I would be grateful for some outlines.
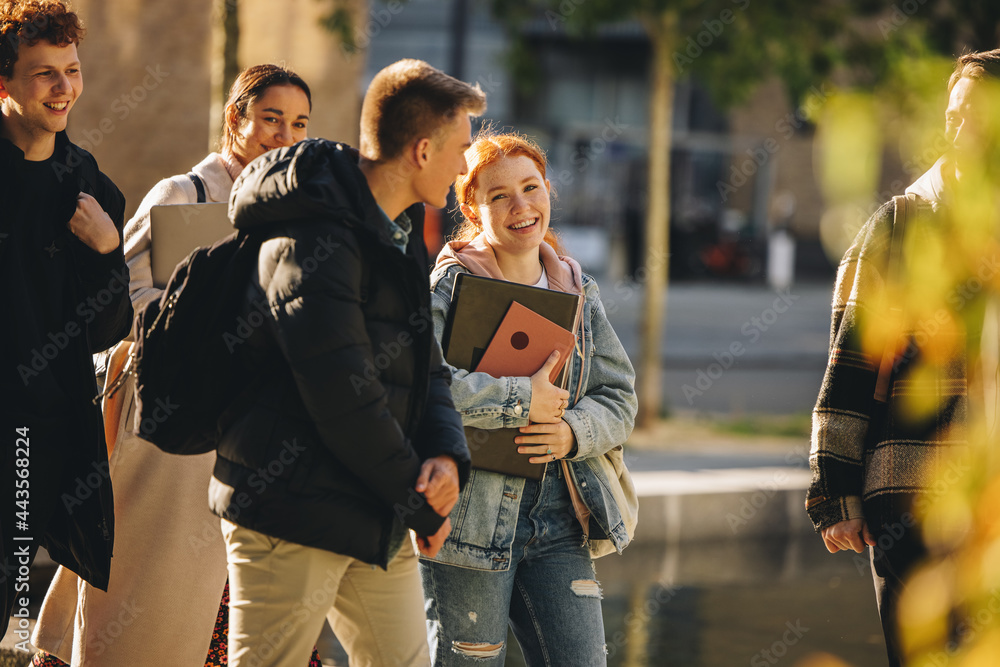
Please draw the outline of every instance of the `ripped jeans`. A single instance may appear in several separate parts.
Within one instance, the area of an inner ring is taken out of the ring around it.
[[[583,535],[573,509],[560,465],[550,465],[543,481],[527,480],[521,498],[510,567],[507,571],[474,570],[422,559],[421,564],[431,652],[435,666],[504,665],[505,653],[508,622],[530,667],[543,666],[587,667],[607,665],[600,590],[588,549],[582,545]]]

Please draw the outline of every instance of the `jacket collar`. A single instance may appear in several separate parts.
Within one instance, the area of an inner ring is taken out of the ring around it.
[[[0,159],[16,161],[24,161],[25,157],[24,152],[10,140],[5,138],[0,138]],[[73,144],[69,139],[65,131],[56,132],[52,158],[57,159],[63,158],[66,154],[67,147],[72,147],[79,151],[83,150]],[[3,125],[3,119],[0,115],[0,125]]]
[[[952,171],[953,167],[946,157],[942,156],[923,174],[905,190],[905,194],[913,194],[931,203],[932,209],[936,211],[947,201],[948,195],[945,175],[947,171]]]

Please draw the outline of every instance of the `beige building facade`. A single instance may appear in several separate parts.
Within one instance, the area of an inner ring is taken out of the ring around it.
[[[95,154],[102,168],[124,192],[127,200],[126,216],[132,214],[147,191],[160,179],[187,171],[215,146],[212,118],[213,16],[210,3],[203,0],[144,1],[140,0],[75,0],[73,6],[86,23],[87,35],[80,47],[85,89],[70,119],[69,137]],[[331,3],[314,0],[239,0],[239,67],[268,62],[283,64],[297,71],[310,86],[314,100],[308,135],[357,143],[365,53],[347,54],[336,37],[321,26],[319,20]]]

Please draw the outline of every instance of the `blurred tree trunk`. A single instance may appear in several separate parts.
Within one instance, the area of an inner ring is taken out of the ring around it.
[[[665,10],[660,13],[644,16],[643,23],[653,47],[649,135],[648,204],[646,218],[643,306],[642,313],[640,355],[638,367],[638,390],[639,408],[637,424],[639,428],[647,428],[659,418],[663,404],[662,393],[662,342],[665,323],[669,256],[670,194],[670,154],[675,76],[672,54],[678,39],[678,17],[675,11]]]
[[[230,89],[240,70],[238,59],[239,31],[239,0],[213,0],[212,13],[211,81],[211,89],[209,151],[215,150],[217,141],[222,132],[223,111]]]
[[[629,610],[625,616],[630,619],[625,628],[625,653],[622,663],[624,667],[649,667],[650,663],[649,653],[651,616],[646,610],[646,604],[649,600],[649,589],[648,585],[637,583],[631,586],[629,597]]]

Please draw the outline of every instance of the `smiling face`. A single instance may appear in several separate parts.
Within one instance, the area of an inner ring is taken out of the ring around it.
[[[299,86],[282,84],[271,86],[250,105],[245,118],[240,119],[234,106],[227,113],[227,118],[234,135],[232,150],[235,156],[244,166],[255,158],[272,149],[291,145],[306,138],[310,109],[309,99]]]
[[[45,159],[54,147],[55,134],[66,129],[69,113],[83,89],[83,80],[76,45],[57,46],[45,40],[41,40],[32,46],[21,46],[10,77],[0,76],[0,97],[3,113],[3,134],[21,148],[30,159]],[[31,156],[39,151],[48,154]]]
[[[511,157],[501,157],[481,170],[476,182],[475,207],[462,206],[467,216],[474,216],[480,223],[488,241],[496,252],[516,256],[528,253],[538,253],[538,248],[544,239],[550,221],[550,193],[549,183],[543,176],[535,162],[527,156],[520,155]]]

